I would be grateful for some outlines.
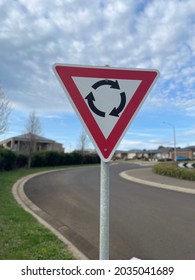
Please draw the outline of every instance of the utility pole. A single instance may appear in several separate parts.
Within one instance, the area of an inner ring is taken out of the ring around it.
[[[175,126],[172,124],[167,122],[163,122],[163,123],[168,125],[172,127],[173,131],[173,135],[174,149],[174,160],[176,163],[177,159],[176,144],[176,137]]]

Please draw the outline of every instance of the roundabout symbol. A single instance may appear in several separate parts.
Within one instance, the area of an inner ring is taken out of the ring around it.
[[[88,134],[96,149],[102,161],[106,162],[110,161],[118,145],[123,137],[129,126],[132,122],[158,78],[159,74],[158,70],[152,69],[133,69],[109,67],[104,67],[80,65],[58,64],[54,64],[53,69],[55,74],[82,123],[86,129]]]
[[[101,117],[105,117],[106,115],[106,113],[98,109],[95,105],[95,98],[93,92],[90,92],[85,98],[87,101],[88,105],[93,112],[97,115]],[[120,95],[121,99],[120,103],[118,107],[114,107],[109,114],[111,116],[115,117],[119,117],[119,115],[123,110],[125,108],[126,102],[126,96],[125,92],[121,92]],[[110,85],[110,88],[120,90],[120,87],[117,80],[116,81],[108,80],[101,80],[92,85],[92,88],[96,90],[98,88],[105,85]]]

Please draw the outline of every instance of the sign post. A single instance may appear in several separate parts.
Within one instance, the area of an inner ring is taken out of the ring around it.
[[[55,64],[53,67],[54,73],[62,86],[68,98],[83,124],[101,159],[100,209],[100,248],[99,258],[105,260],[109,260],[109,163],[117,147],[129,126],[133,120],[157,79],[159,74],[158,70],[144,69],[133,69],[105,67],[97,67],[76,65],[60,64]]]
[[[99,255],[99,259],[102,260],[108,260],[109,258],[109,184],[109,171],[110,163],[108,162],[104,162],[102,159],[101,161],[100,182],[100,234]]]

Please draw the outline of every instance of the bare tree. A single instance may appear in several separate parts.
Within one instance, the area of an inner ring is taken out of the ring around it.
[[[83,130],[80,135],[79,140],[79,149],[81,152],[83,156],[88,143],[88,137],[85,131]]]
[[[42,129],[40,121],[35,112],[34,111],[30,113],[26,123],[25,131],[26,135],[26,145],[25,150],[28,157],[28,168],[32,167],[31,166],[32,156],[35,151],[36,151],[36,147],[37,135],[43,134],[42,133]]]
[[[11,110],[10,102],[7,96],[4,92],[0,86],[0,134],[2,134],[7,130],[8,124],[8,118],[10,114]]]
[[[82,159],[82,164],[84,160],[84,156],[85,152],[88,142],[88,137],[85,131],[83,130],[80,135],[79,140],[79,150],[81,151]]]

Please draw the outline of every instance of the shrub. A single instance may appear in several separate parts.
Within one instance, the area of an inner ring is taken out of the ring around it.
[[[69,165],[73,164],[73,155],[71,153],[67,153],[63,155],[63,165]]]
[[[55,151],[49,151],[45,152],[45,166],[55,166],[59,165],[60,159],[60,153]]]
[[[83,157],[81,153],[77,152],[73,152],[71,153],[72,159],[72,164],[81,164],[83,159]]]
[[[100,159],[98,155],[96,154],[86,154],[84,157],[84,164],[93,164],[100,163]]]
[[[16,164],[16,157],[15,153],[9,150],[3,149],[1,149],[0,152],[0,170],[11,170],[15,168]]]
[[[34,154],[32,158],[32,161],[31,166],[34,167],[40,167],[47,166],[45,160],[45,152],[39,152],[35,154]]]
[[[16,166],[17,168],[21,168],[27,166],[28,161],[28,157],[26,155],[22,154],[18,154],[17,156],[16,154]]]
[[[83,157],[81,153],[77,152],[68,153],[64,153],[55,151],[46,151],[44,152],[39,152],[35,153],[32,157],[32,161],[31,166],[34,167],[60,166],[65,165],[78,165],[83,163],[88,164],[99,163],[100,159],[98,155],[94,154],[88,154]],[[24,167],[26,166],[28,161],[28,157],[25,155],[19,154],[21,155],[17,155],[16,160],[16,164],[17,168]],[[2,160],[1,153],[0,154],[0,170],[2,163],[1,165]]]
[[[153,172],[157,173],[158,174],[166,176],[175,177],[181,179],[195,181],[195,169],[193,169],[181,168],[177,166],[177,163],[159,163],[153,166]]]

